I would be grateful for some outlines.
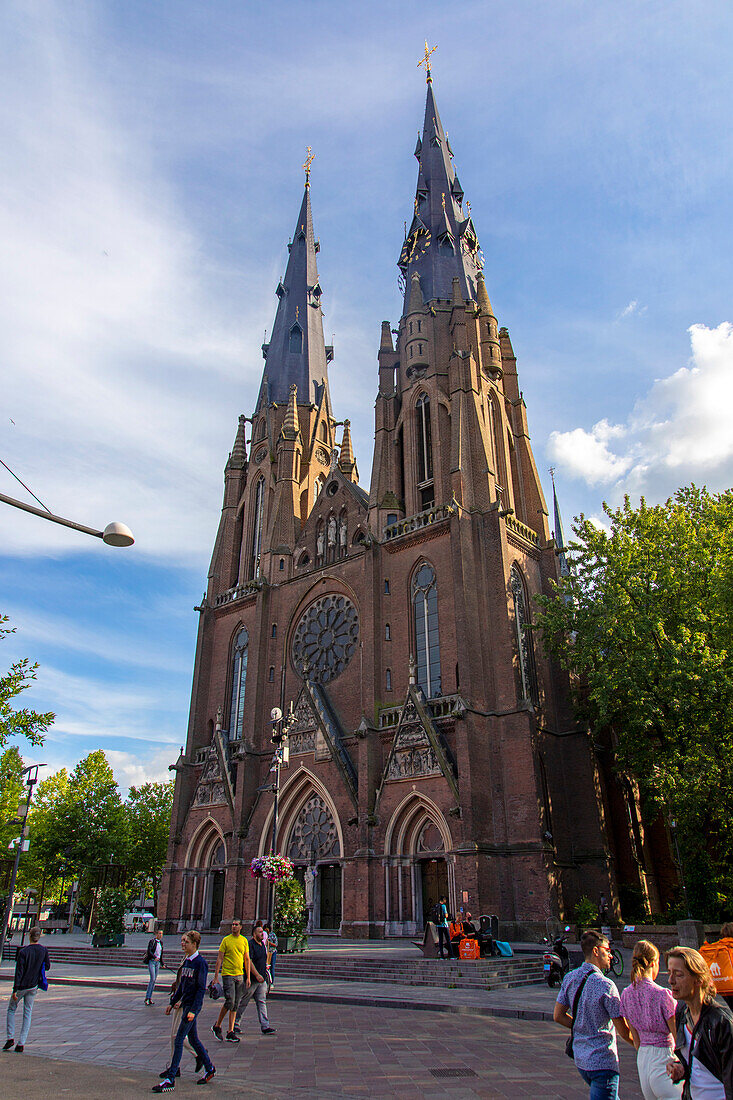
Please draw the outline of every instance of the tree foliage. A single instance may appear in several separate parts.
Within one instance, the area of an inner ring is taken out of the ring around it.
[[[0,858],[8,855],[8,845],[19,835],[20,829],[18,825],[6,824],[15,819],[20,801],[26,790],[22,777],[23,765],[21,756],[17,746],[10,746],[0,756]]]
[[[125,861],[129,869],[144,880],[152,880],[154,898],[157,903],[157,892],[163,867],[166,860],[173,800],[174,781],[163,783],[150,782],[137,787],[131,787],[124,808]]]
[[[13,663],[8,672],[0,678],[0,747],[4,746],[10,738],[21,736],[27,738],[33,746],[43,744],[46,731],[56,717],[51,712],[40,714],[28,708],[15,709],[11,704],[18,695],[29,687],[36,676],[37,665],[24,658]],[[0,642],[15,629],[7,626],[8,620],[7,616],[0,615]]]
[[[120,888],[106,887],[100,891],[94,930],[99,936],[118,936],[124,932],[124,915],[126,908],[126,891]]]
[[[614,735],[618,767],[637,779],[650,816],[662,809],[677,819],[683,871],[696,915],[713,919],[733,909],[733,676],[733,490],[715,496],[693,486],[681,489],[663,505],[632,507],[628,497],[619,510],[603,506],[610,525],[609,533],[582,516],[574,524],[575,541],[570,545],[571,572],[558,583],[552,596],[538,598],[543,608],[537,619],[548,648],[575,677],[578,715],[595,728],[609,728]]]

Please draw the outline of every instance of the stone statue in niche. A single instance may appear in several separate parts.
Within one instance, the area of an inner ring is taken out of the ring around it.
[[[322,560],[324,553],[324,533],[323,528],[320,528],[317,535],[316,545],[317,553],[317,558]]]
[[[328,545],[329,549],[334,548],[336,544],[337,528],[337,522],[335,516],[331,515],[328,521]]]
[[[339,541],[340,555],[345,557],[347,544],[347,519],[345,515],[341,519],[339,526]]]

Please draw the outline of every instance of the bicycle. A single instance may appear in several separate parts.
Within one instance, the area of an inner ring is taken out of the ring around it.
[[[611,949],[610,963],[608,969],[615,977],[620,977],[623,972],[623,959],[621,953],[616,949]]]

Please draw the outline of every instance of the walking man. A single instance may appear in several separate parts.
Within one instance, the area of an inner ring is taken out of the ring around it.
[[[218,952],[214,982],[217,982],[221,973],[225,999],[216,1022],[212,1027],[212,1031],[219,1042],[223,1041],[221,1026],[227,1011],[229,1015],[226,1039],[230,1042],[240,1042],[239,1038],[234,1029],[236,1016],[245,988],[249,989],[251,983],[249,947],[247,939],[241,933],[243,923],[239,920],[232,920],[232,932],[222,940]]]
[[[683,1081],[683,1100],[733,1100],[733,1015],[727,1005],[715,1000],[715,987],[707,964],[698,950],[677,946],[666,953],[669,986],[676,1003],[675,1023],[677,1028],[675,1055],[667,1064],[667,1070],[673,1082]]]
[[[153,1005],[152,996],[155,984],[160,968],[163,964],[163,946],[162,942],[163,932],[160,928],[155,931],[154,937],[149,942],[146,950],[145,957],[149,972],[149,980],[146,993],[145,1001],[145,1005]]]
[[[205,1070],[204,1076],[199,1079],[198,1084],[207,1084],[217,1072],[197,1034],[196,1019],[201,1010],[207,982],[208,965],[198,950],[201,938],[199,931],[192,930],[182,935],[181,943],[185,956],[181,969],[179,981],[171,995],[170,1003],[166,1008],[166,1015],[170,1015],[175,1005],[181,1004],[181,1020],[176,1037],[172,1060],[165,1077],[151,1089],[155,1093],[173,1092],[182,1056],[184,1042],[187,1036],[197,1056],[203,1063]]]
[[[264,930],[261,924],[254,928],[253,936],[249,943],[250,969],[252,981],[244,993],[236,1017],[234,1032],[239,1035],[241,1031],[240,1019],[250,999],[254,998],[260,1025],[263,1034],[274,1034],[277,1030],[270,1026],[267,1013],[267,984],[266,979],[267,957],[267,950],[264,943]]]
[[[12,993],[8,1004],[6,1022],[6,1041],[2,1050],[8,1051],[15,1047],[15,1052],[23,1053],[30,1029],[34,998],[42,979],[42,974],[50,969],[50,961],[47,949],[39,943],[41,932],[40,927],[34,926],[30,931],[29,944],[19,949],[16,956],[16,966]],[[19,1042],[15,1045],[15,1013],[21,1001],[23,1002],[23,1017]]]
[[[615,983],[602,974],[610,964],[611,949],[607,938],[595,930],[588,930],[581,937],[581,946],[584,958],[583,964],[565,976],[554,1007],[553,1018],[556,1023],[571,1030],[573,1055],[579,1074],[590,1087],[590,1100],[618,1100],[619,1068],[616,1033],[633,1046],[632,1034],[622,1013],[619,993]]]

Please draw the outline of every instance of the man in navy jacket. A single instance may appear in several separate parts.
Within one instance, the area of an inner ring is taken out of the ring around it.
[[[6,1028],[6,1042],[2,1050],[8,1051],[14,1047],[16,1053],[22,1053],[29,1033],[34,999],[38,989],[43,969],[47,972],[51,966],[47,949],[39,943],[41,932],[40,927],[36,926],[29,931],[30,944],[18,950],[13,988],[7,1011]],[[15,1012],[22,999],[23,1003],[23,1019],[19,1043],[15,1045]]]
[[[199,931],[193,930],[182,935],[181,944],[186,957],[181,968],[180,978],[171,996],[170,1003],[166,1010],[166,1015],[170,1014],[174,1006],[180,1002],[182,1010],[181,1022],[176,1035],[173,1058],[164,1078],[151,1090],[156,1093],[173,1091],[182,1056],[184,1042],[187,1037],[198,1058],[203,1061],[205,1072],[203,1077],[199,1079],[199,1084],[207,1083],[214,1077],[216,1070],[197,1034],[196,1019],[202,1007],[207,984],[208,964],[198,951],[201,938]]]

